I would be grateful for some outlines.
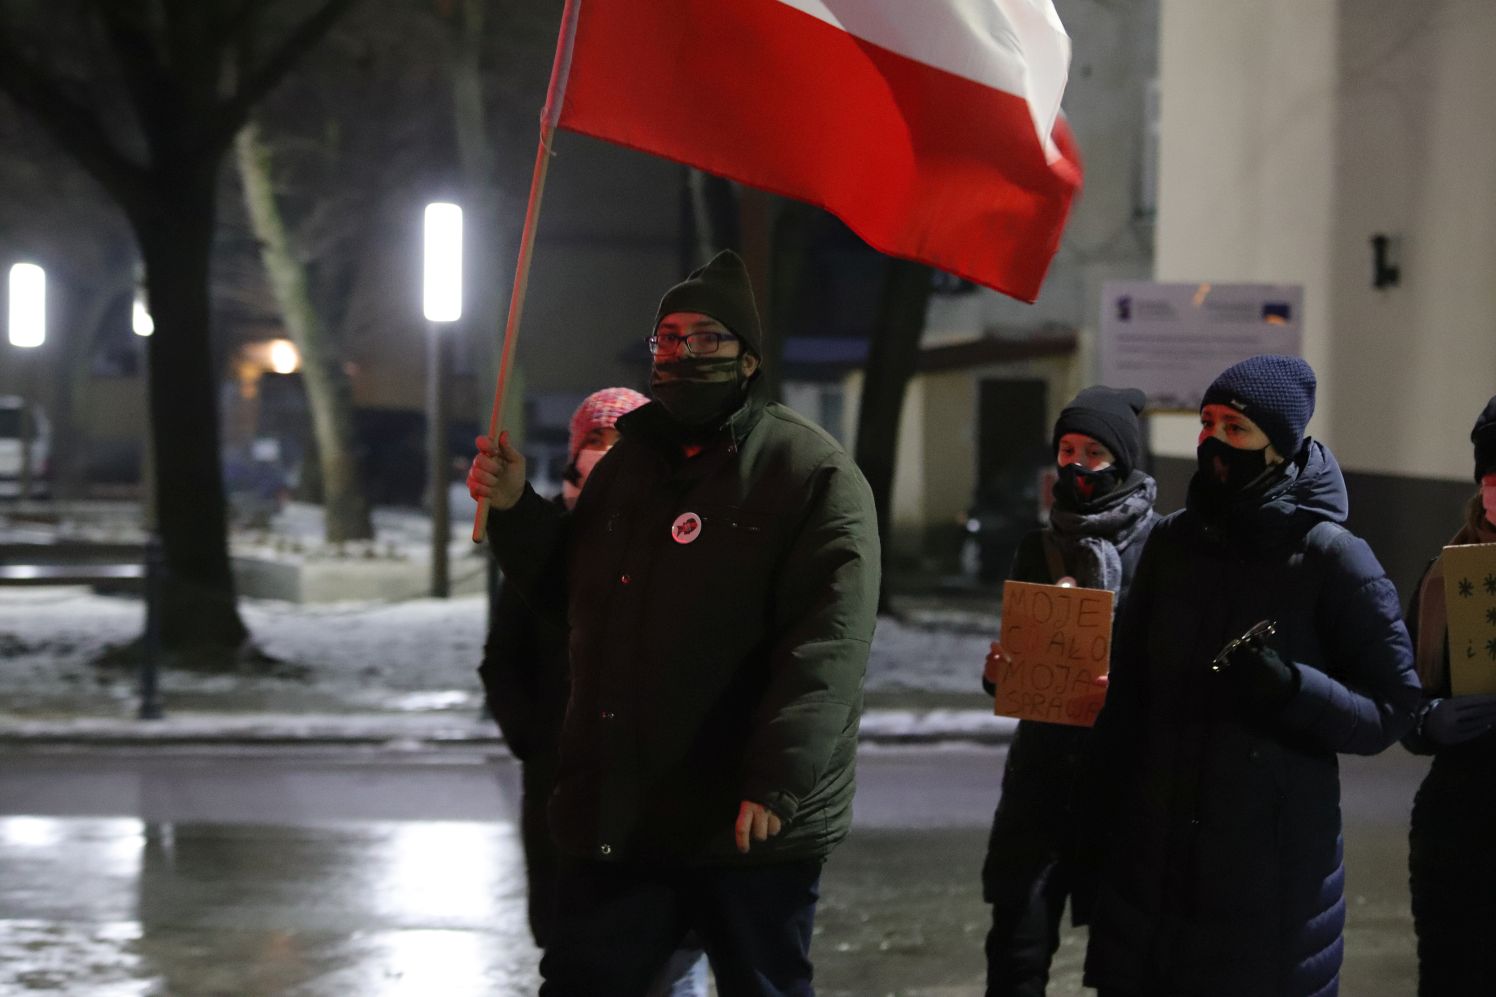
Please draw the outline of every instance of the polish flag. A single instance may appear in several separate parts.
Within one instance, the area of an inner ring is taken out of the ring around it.
[[[1059,111],[1069,63],[1069,41],[1050,0],[569,0],[577,19],[570,59],[558,57],[559,126],[658,155],[830,210],[878,251],[927,263],[1028,302],[1036,299],[1082,174],[1073,141]]]

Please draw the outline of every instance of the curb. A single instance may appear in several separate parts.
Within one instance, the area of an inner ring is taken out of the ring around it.
[[[96,747],[279,746],[380,747],[404,750],[458,748],[502,749],[503,741],[491,721],[451,712],[415,714],[258,714],[178,713],[155,721],[126,717],[86,717],[39,719],[0,715],[0,750],[64,747]],[[951,742],[996,745],[1010,742],[1017,722],[976,710],[905,710],[879,709],[863,713],[858,743],[878,745],[926,745]]]

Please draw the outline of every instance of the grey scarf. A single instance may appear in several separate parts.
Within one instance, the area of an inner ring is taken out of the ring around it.
[[[1082,510],[1054,507],[1051,512],[1051,532],[1065,563],[1080,586],[1119,591],[1123,578],[1121,555],[1142,533],[1156,499],[1157,484],[1149,475],[1135,471],[1133,476],[1118,489]]]

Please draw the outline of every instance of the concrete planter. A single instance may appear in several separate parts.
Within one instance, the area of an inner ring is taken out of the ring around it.
[[[354,600],[380,600],[395,601],[426,597],[429,589],[429,564],[426,559],[344,558],[311,559],[257,555],[234,555],[232,563],[238,593],[242,596],[305,603],[321,603]],[[475,557],[453,557],[451,574],[451,590],[453,596],[483,593],[486,584],[483,559]]]

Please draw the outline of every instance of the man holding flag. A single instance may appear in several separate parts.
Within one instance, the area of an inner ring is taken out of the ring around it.
[[[563,853],[552,934],[541,964],[544,995],[640,994],[688,930],[701,938],[721,994],[811,994],[810,939],[822,863],[850,827],[856,741],[879,586],[879,550],[872,494],[851,459],[828,434],[782,405],[765,402],[758,387],[762,334],[747,272],[738,256],[726,251],[664,294],[649,341],[653,402],[618,419],[619,443],[598,463],[569,515],[540,499],[526,483],[523,458],[506,440],[481,438],[468,483],[473,496],[491,503],[488,533],[504,574],[536,611],[568,625],[572,689],[561,741],[560,768],[550,807],[551,832]]]
[[[573,688],[562,739],[560,779],[550,809],[552,831],[571,860],[563,871],[555,937],[542,962],[543,995],[636,994],[689,928],[704,940],[721,994],[812,994],[808,949],[822,861],[848,831],[861,692],[878,595],[879,553],[873,501],[861,473],[830,436],[756,390],[762,336],[745,269],[735,255],[723,253],[664,295],[651,338],[653,402],[618,421],[621,438],[569,515],[546,506],[525,483],[523,457],[497,432],[554,130],[559,127],[638,149],[828,209],[877,250],[937,267],[1024,300],[1035,301],[1080,181],[1080,164],[1060,111],[1070,46],[1050,0],[567,0],[522,235],[489,436],[481,437],[468,485],[481,504],[474,539],[490,530],[501,567],[534,608],[568,622]]]

